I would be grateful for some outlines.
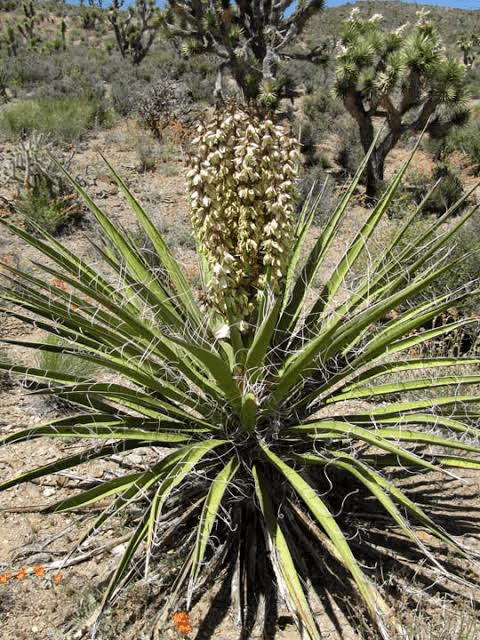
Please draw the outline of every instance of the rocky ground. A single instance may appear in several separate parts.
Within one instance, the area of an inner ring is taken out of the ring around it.
[[[95,509],[72,515],[40,513],[44,506],[103,479],[115,477],[123,468],[135,469],[145,463],[150,452],[116,456],[108,462],[93,462],[78,468],[75,473],[62,473],[0,493],[0,624],[4,640],[71,640],[81,637],[86,621],[99,603],[100,593],[125,546],[126,530],[122,522],[114,522],[103,534],[75,556],[68,556],[95,513]],[[112,129],[94,134],[76,150],[70,169],[97,203],[121,226],[135,232],[135,221],[101,159],[100,152],[105,154],[160,227],[191,278],[198,276],[193,242],[189,226],[185,179],[185,159],[181,146],[173,139],[161,146],[147,137],[134,122],[122,122]],[[118,607],[105,618],[97,636],[102,639],[140,640],[147,637],[145,621],[154,622],[156,614],[155,599],[157,595],[154,582],[136,584],[123,595]],[[23,381],[5,375],[0,378],[0,436],[61,414],[62,408],[29,392]],[[81,442],[58,443],[45,440],[0,448],[0,479],[6,479],[34,466],[50,462],[83,446]],[[468,473],[465,480],[447,484],[439,478],[432,478],[427,491],[437,493],[446,513],[456,507],[462,521],[480,522],[479,474]],[[427,639],[444,626],[459,628],[458,635],[442,636],[448,640],[473,640],[480,637],[480,622],[464,602],[458,608],[443,605],[440,601],[439,616],[421,627],[424,634],[413,637]],[[193,637],[199,640],[214,637],[218,640],[235,640],[240,632],[228,614],[214,631],[214,625],[201,623],[212,594],[208,594],[192,612]],[[80,227],[63,236],[62,241],[81,256],[95,260],[89,240],[97,232],[88,214]],[[0,261],[25,266],[35,254],[0,231]],[[0,338],[22,337],[34,340],[40,335],[15,320],[0,316]],[[296,640],[299,636],[287,611],[281,611],[275,636],[276,640]],[[358,225],[365,211],[357,202],[348,216],[345,235]],[[333,640],[353,637],[342,633],[341,619],[336,629],[325,619],[324,637]],[[479,529],[460,527],[459,533],[480,552]],[[171,624],[157,625],[157,639],[178,637]],[[34,363],[30,354],[21,350],[9,350],[8,358]],[[5,164],[13,150],[12,144],[0,143],[0,154]],[[146,171],[142,165],[146,144],[153,163]],[[420,154],[416,169],[431,161],[426,154]],[[478,607],[478,595],[471,594],[472,608]],[[437,597],[426,591],[424,599],[428,601]],[[406,152],[398,152],[393,160],[400,161]],[[14,215],[4,210],[3,215]]]

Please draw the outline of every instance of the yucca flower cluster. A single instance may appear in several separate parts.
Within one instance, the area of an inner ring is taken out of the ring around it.
[[[270,118],[260,119],[253,107],[242,107],[232,102],[225,107],[217,108],[212,118],[198,127],[198,136],[193,142],[195,155],[191,157],[191,168],[188,174],[190,190],[192,222],[201,253],[208,267],[207,302],[236,321],[244,320],[252,313],[259,295],[263,293],[267,282],[273,293],[277,292],[285,270],[293,235],[293,218],[296,198],[295,181],[299,160],[299,144],[286,127],[275,123]]]

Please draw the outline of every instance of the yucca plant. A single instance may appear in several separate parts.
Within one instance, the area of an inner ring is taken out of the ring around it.
[[[149,466],[120,475],[51,505],[48,511],[63,512],[108,499],[108,503],[79,544],[122,513],[137,520],[124,554],[107,587],[102,607],[111,602],[126,582],[154,565],[160,553],[171,551],[178,560],[164,610],[189,609],[203,590],[216,579],[230,592],[246,637],[258,620],[267,623],[280,600],[289,606],[302,632],[312,639],[320,637],[315,592],[331,613],[333,597],[341,605],[348,590],[360,602],[383,638],[398,637],[400,627],[376,581],[373,559],[408,570],[408,549],[416,550],[416,571],[436,570],[436,579],[454,577],[426,536],[476,565],[475,555],[445,529],[395,481],[395,472],[418,473],[480,467],[479,420],[477,357],[415,359],[415,347],[469,321],[421,331],[434,318],[472,292],[472,288],[427,299],[416,306],[408,305],[451,267],[447,260],[432,260],[468,216],[446,227],[447,213],[408,243],[402,241],[411,221],[409,217],[353,289],[344,286],[351,271],[362,257],[404,174],[404,167],[370,214],[329,275],[324,270],[365,161],[307,256],[306,248],[317,203],[307,203],[295,225],[290,214],[291,186],[276,178],[282,171],[282,148],[293,150],[285,176],[295,161],[295,145],[283,127],[230,108],[199,131],[200,162],[193,162],[190,176],[194,217],[203,262],[206,294],[197,295],[144,210],[112,167],[112,174],[157,251],[161,269],[152,267],[132,237],[124,234],[77,184],[77,188],[109,240],[99,248],[106,269],[94,269],[41,229],[33,235],[1,219],[2,224],[45,256],[41,276],[11,268],[3,293],[3,311],[58,337],[59,342],[5,341],[45,352],[62,352],[111,372],[111,379],[97,381],[59,371],[7,364],[3,367],[38,381],[40,391],[62,397],[77,406],[78,412],[4,437],[3,445],[39,438],[84,438],[95,442],[82,452],[36,468],[0,485],[4,489],[117,453],[149,447]],[[232,251],[225,280],[225,253],[221,241],[205,244],[213,229],[227,234]],[[284,230],[272,263],[270,251],[275,211]],[[249,261],[239,254],[250,229],[254,234]],[[385,521],[382,538],[372,545],[367,532]],[[277,198],[274,206],[266,205],[273,184]],[[51,278],[64,282],[63,289],[47,284]],[[255,220],[247,215],[249,205],[257,211]],[[273,162],[275,176],[269,173],[267,155]],[[326,284],[316,291],[319,273]],[[217,201],[207,194],[223,194]],[[355,606],[349,610],[354,624]]]

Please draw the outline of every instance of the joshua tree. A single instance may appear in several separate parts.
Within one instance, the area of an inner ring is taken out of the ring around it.
[[[135,0],[134,6],[128,7],[128,10],[122,10],[125,0],[113,0],[108,12],[108,19],[114,31],[117,44],[121,54],[125,58],[130,57],[133,65],[139,65],[145,57],[150,49],[160,28],[160,9],[155,6],[155,0]]]
[[[480,44],[480,39],[475,33],[467,34],[463,33],[459,38],[456,43],[459,49],[461,50],[463,58],[463,62],[466,67],[472,67],[478,52],[478,48]]]
[[[40,37],[35,31],[36,24],[38,23],[38,18],[35,9],[34,4],[31,0],[30,2],[24,2],[23,5],[24,18],[18,22],[17,27],[19,32],[25,40],[28,46],[33,47],[39,43]]]
[[[271,104],[275,99],[277,75],[279,62],[285,58],[299,58],[313,61],[324,60],[326,45],[320,45],[309,51],[295,54],[286,48],[301,34],[311,16],[323,9],[324,0],[303,0],[298,3],[290,16],[286,17],[285,12],[293,4],[293,0],[281,0],[274,2],[270,0],[183,0],[168,0],[168,6],[163,18],[169,33],[182,39],[182,49],[187,55],[203,52],[215,53],[219,58],[219,69],[215,93],[221,97],[223,74],[228,68],[246,99],[262,98],[264,102]]]
[[[367,167],[367,197],[375,197],[380,183],[383,179],[385,158],[406,131],[426,131],[433,137],[442,138],[452,126],[465,123],[468,117],[468,110],[465,104],[466,92],[464,67],[446,55],[437,31],[428,19],[427,14],[420,12],[418,21],[405,36],[408,24],[395,31],[381,31],[379,24],[381,17],[377,14],[368,20],[358,17],[358,9],[342,27],[341,38],[342,48],[337,58],[336,92],[342,97],[345,107],[358,124],[362,146],[366,152],[375,140],[374,118],[384,118],[385,128],[377,141]]]
[[[19,38],[17,32],[15,28],[15,24],[7,23],[4,33],[2,35],[2,47],[5,46],[7,53],[9,57],[17,57],[18,49],[20,45]]]
[[[82,0],[80,3],[81,7],[82,25],[84,29],[91,30],[95,30],[97,22],[100,18],[100,14],[99,10],[103,9],[103,4],[102,0],[88,0],[88,6],[87,8]]]

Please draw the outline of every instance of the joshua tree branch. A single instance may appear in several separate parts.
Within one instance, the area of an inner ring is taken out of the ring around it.
[[[186,41],[191,40],[186,47],[218,55],[223,61],[227,61],[233,75],[246,97],[257,98],[267,83],[272,88],[276,80],[278,63],[281,58],[292,57],[317,61],[320,51],[318,47],[313,51],[302,55],[287,53],[284,49],[296,36],[302,32],[309,18],[324,7],[324,0],[309,0],[299,3],[290,17],[284,18],[284,11],[292,4],[293,0],[285,0],[275,2],[271,0],[226,0],[214,3],[207,0],[168,0],[167,8],[163,14],[164,25],[174,36],[178,36]],[[323,46],[321,51],[322,63],[325,55]]]

